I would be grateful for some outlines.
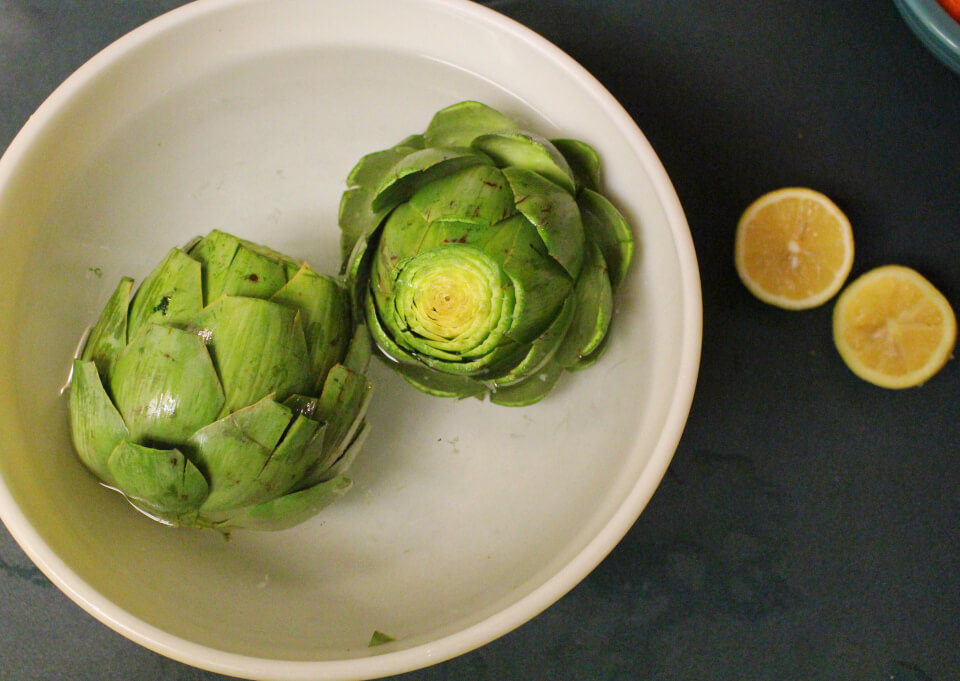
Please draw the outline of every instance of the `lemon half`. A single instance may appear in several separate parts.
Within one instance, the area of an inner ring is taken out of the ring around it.
[[[881,387],[898,389],[920,385],[939,371],[950,358],[956,341],[957,325],[955,314],[946,298],[925,278],[913,269],[897,265],[886,265],[867,272],[850,284],[838,298],[833,315],[833,335],[836,346],[845,364],[859,377]]]
[[[843,212],[824,194],[807,188],[789,187],[762,195],[746,209],[738,223],[735,242],[735,266],[742,282],[756,297],[765,302],[786,309],[807,309],[823,304],[841,289],[852,267],[854,255],[854,242],[850,222]]]

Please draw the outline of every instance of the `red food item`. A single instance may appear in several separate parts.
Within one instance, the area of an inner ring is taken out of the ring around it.
[[[957,21],[960,22],[960,0],[938,0],[939,3],[950,16]]]

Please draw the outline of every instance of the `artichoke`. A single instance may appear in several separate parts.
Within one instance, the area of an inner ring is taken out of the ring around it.
[[[628,270],[635,249],[631,229],[619,211],[600,192],[600,164],[596,151],[584,142],[570,139],[546,140],[484,104],[467,100],[437,112],[423,134],[412,135],[391,148],[365,155],[350,172],[340,205],[343,269],[357,315],[362,315],[380,352],[414,386],[433,395],[488,397],[497,404],[516,406],[537,402],[549,392],[563,372],[590,367],[604,351],[613,309],[612,294]]]
[[[173,248],[130,298],[134,280],[122,278],[72,367],[69,406],[73,443],[81,461],[107,486],[120,491],[139,511],[168,524],[227,530],[231,528],[280,529],[300,523],[343,494],[352,483],[343,475],[362,445],[369,429],[364,417],[373,388],[364,375],[372,352],[368,331],[352,322],[349,299],[343,284],[281,254],[217,230],[183,248]]]

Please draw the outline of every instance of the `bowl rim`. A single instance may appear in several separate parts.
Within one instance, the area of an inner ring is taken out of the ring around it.
[[[299,681],[370,679],[411,671],[461,655],[502,636],[538,615],[582,581],[627,534],[652,496],[672,460],[686,424],[698,376],[702,341],[702,294],[694,245],[682,206],[662,164],[632,118],[607,89],[570,56],[531,29],[489,7],[466,0],[410,0],[436,9],[455,13],[490,26],[544,55],[570,73],[602,106],[651,171],[650,180],[671,231],[677,254],[683,307],[677,381],[656,446],[640,478],[600,532],[595,535],[572,560],[530,592],[485,619],[430,643],[360,658],[308,661],[268,659],[213,649],[166,632],[126,612],[89,585],[52,550],[16,502],[6,484],[0,484],[0,517],[15,540],[45,576],[73,601],[109,628],[150,650],[192,666],[241,678]],[[195,0],[153,18],[104,47],[69,76],[38,107],[0,157],[0,193],[2,197],[16,168],[49,122],[100,73],[144,43],[197,18],[237,6],[268,2],[272,0]]]
[[[955,19],[935,0],[893,0],[906,23],[926,47],[942,62],[960,75],[960,21]]]

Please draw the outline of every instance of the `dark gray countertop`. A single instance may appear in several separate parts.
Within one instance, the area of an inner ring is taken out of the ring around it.
[[[828,193],[851,218],[858,244],[853,274],[893,261],[920,269],[960,310],[960,79],[935,60],[910,33],[891,1],[767,0],[763,2],[670,0],[496,0],[485,3],[536,30],[578,60],[618,98],[650,140],[672,178],[689,221],[700,260],[704,298],[704,344],[700,379],[690,418],[673,465],[646,511],[618,547],[581,585],[529,624],[476,652],[399,678],[407,680],[765,680],[949,681],[960,679],[960,367],[956,360],[920,390],[886,391],[857,380],[841,363],[830,337],[831,305],[798,314],[764,306],[741,287],[731,262],[737,217],[755,196],[780,186],[806,185]],[[47,581],[4,530],[0,530],[0,678],[4,681],[193,681],[223,678],[170,661],[125,640],[81,610]],[[177,0],[0,0],[0,149],[4,148],[47,94],[96,51],[143,22],[182,3]]]

